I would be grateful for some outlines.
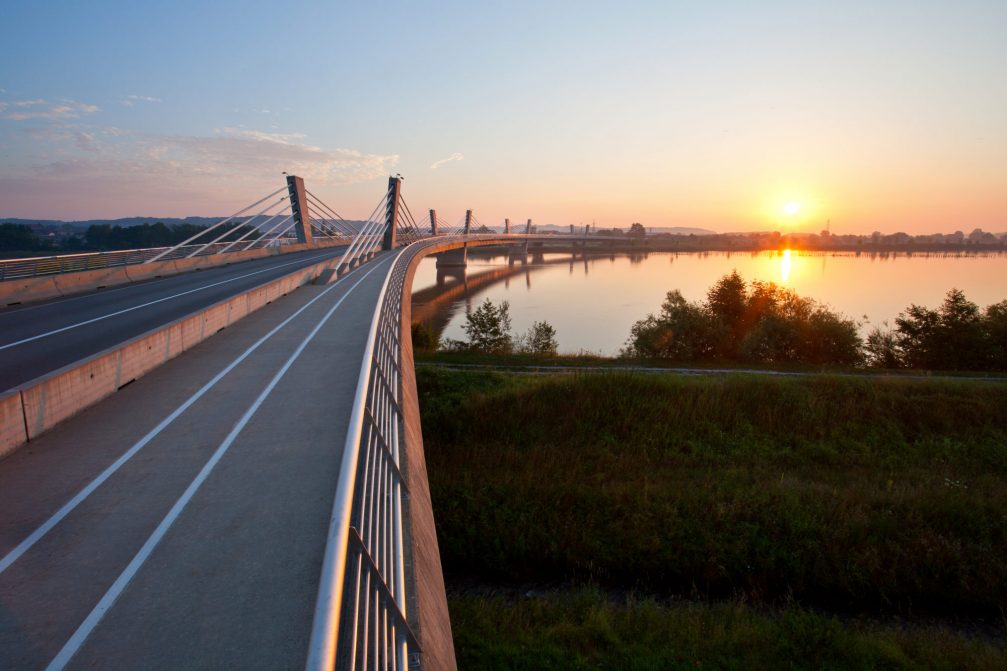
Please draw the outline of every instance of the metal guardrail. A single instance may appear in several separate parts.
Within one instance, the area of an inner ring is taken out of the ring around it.
[[[170,248],[160,247],[104,252],[94,252],[4,260],[0,260],[0,281],[29,277],[66,273],[130,265],[143,263]],[[173,260],[185,257],[203,245],[191,245],[177,248],[163,256],[160,260]],[[206,256],[218,253],[231,243],[222,242],[211,245],[200,251],[194,256]],[[280,245],[293,244],[298,241],[294,238],[284,238],[273,242]],[[223,252],[230,253],[245,250],[245,245],[240,245]],[[247,249],[253,249],[263,246],[267,241],[257,242]]]

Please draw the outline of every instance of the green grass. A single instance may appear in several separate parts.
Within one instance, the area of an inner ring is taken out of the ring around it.
[[[592,589],[522,598],[488,597],[472,594],[454,595],[449,601],[460,668],[516,671],[524,669],[643,670],[704,669],[774,670],[779,669],[957,669],[990,670],[1007,668],[1007,652],[999,645],[934,626],[894,627],[856,621],[846,622],[798,608],[772,612],[737,603],[663,605],[648,599],[613,602]]]
[[[761,604],[799,603],[809,607],[880,614],[1001,617],[1007,594],[1007,386],[1000,383],[839,378],[695,377],[601,374],[542,377],[420,369],[419,376],[423,429],[443,563],[449,579],[463,577],[491,583],[591,582],[604,588],[703,598],[742,598]]]

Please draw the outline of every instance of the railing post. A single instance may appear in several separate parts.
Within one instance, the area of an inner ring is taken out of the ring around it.
[[[386,251],[395,248],[397,243],[397,228],[399,213],[399,205],[401,185],[401,178],[393,176],[389,178],[388,189],[388,200],[386,212],[386,225],[382,245],[382,249]]]
[[[310,222],[310,214],[306,197],[303,179],[297,176],[287,175],[287,182],[290,204],[294,222],[294,229],[299,243],[312,243],[312,236]]]
[[[430,209],[429,213],[431,224],[431,232],[433,236],[438,236],[438,226],[436,212],[434,209]]]

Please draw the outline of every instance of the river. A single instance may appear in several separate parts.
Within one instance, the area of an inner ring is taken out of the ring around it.
[[[425,321],[447,338],[464,339],[465,312],[487,298],[495,302],[509,301],[514,334],[523,333],[534,321],[547,320],[556,330],[561,354],[585,352],[609,356],[617,354],[626,341],[633,323],[658,310],[667,292],[676,288],[689,300],[702,300],[713,282],[735,269],[747,280],[771,281],[828,305],[860,323],[862,332],[889,323],[911,303],[937,307],[950,287],[958,288],[982,307],[1007,298],[1007,255],[1000,253],[889,253],[885,254],[785,251],[733,253],[712,252],[597,255],[573,258],[568,254],[550,254],[511,264],[503,251],[471,250],[464,280],[458,274],[439,277],[434,257],[422,260],[413,284],[414,321]]]

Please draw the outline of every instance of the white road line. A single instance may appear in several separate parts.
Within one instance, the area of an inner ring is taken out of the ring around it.
[[[346,278],[342,278],[323,291],[258,340],[217,374],[131,447],[19,544],[0,560],[0,575],[6,570],[119,469],[176,419],[211,389],[226,375],[281,329],[340,284]]]
[[[145,287],[157,280],[153,278],[135,283],[116,286],[86,293],[59,297],[39,303],[4,307],[0,305],[0,317],[5,317],[9,315],[17,315],[55,305],[63,305],[70,302],[102,297],[110,294]],[[210,273],[217,270],[241,269],[242,261],[234,265],[229,264],[211,267],[200,271],[200,274]],[[190,277],[196,273],[185,272],[156,279],[168,279]],[[325,257],[325,253],[314,255],[307,255],[298,259],[304,261]],[[269,267],[265,270],[283,267],[291,264],[287,263]],[[282,260],[282,255],[278,257],[263,257]],[[254,259],[253,261],[259,261],[263,259]],[[309,251],[304,254],[311,254]]]
[[[231,431],[143,545],[86,618],[47,667],[47,671],[57,671],[63,669],[80,648],[148,558],[241,432],[273,390],[308,345],[352,291],[382,264],[376,264],[339,299],[304,339],[235,425]]]
[[[77,323],[0,346],[0,351],[83,326],[109,318],[183,296],[259,274],[322,257],[326,254],[320,254],[319,256],[308,259],[301,259],[250,273],[200,287],[151,301]]]

